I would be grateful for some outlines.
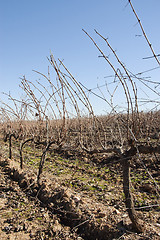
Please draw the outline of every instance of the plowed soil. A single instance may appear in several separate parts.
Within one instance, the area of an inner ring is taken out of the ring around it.
[[[36,182],[37,163],[39,160],[35,158],[36,153],[25,159],[24,170],[19,169],[19,159],[15,152],[12,160],[6,158],[6,149],[1,147],[0,174],[0,239],[69,239],[103,240],[118,239],[160,239],[160,216],[159,197],[153,185],[145,178],[146,174],[145,170],[141,167],[136,166],[136,170],[132,171],[132,181],[134,189],[135,205],[137,208],[139,216],[145,224],[145,233],[137,234],[133,229],[125,207],[120,165],[102,166],[91,161],[87,156],[77,160],[71,156],[70,159],[55,155],[49,155],[46,161],[44,171],[42,175],[40,187]],[[150,169],[154,175],[157,182],[159,185],[159,175],[157,167],[159,163],[158,157],[154,162],[155,168]]]

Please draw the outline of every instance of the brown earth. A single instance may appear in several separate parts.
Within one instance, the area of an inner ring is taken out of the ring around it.
[[[0,233],[1,239],[79,239],[93,240],[130,239],[151,239],[155,240],[160,239],[160,217],[159,198],[152,183],[149,182],[144,169],[140,166],[136,165],[136,170],[132,171],[132,182],[134,189],[135,205],[137,208],[139,216],[145,224],[145,229],[144,233],[138,234],[134,232],[125,207],[120,165],[103,166],[95,163],[85,156],[78,160],[74,158],[66,159],[60,155],[52,154],[47,157],[43,173],[41,179],[41,184],[39,187],[36,182],[36,173],[39,160],[37,152],[32,153],[28,147],[25,152],[30,154],[25,159],[24,171],[19,168],[18,152],[14,152],[15,160],[10,160],[5,157],[7,153],[5,147],[1,148],[0,174]],[[152,168],[150,170],[159,185],[159,175],[158,171],[159,167],[159,162],[153,162],[148,155],[147,166],[150,169],[150,160]],[[150,206],[147,208],[142,208],[146,205]],[[150,205],[157,206],[151,208]]]

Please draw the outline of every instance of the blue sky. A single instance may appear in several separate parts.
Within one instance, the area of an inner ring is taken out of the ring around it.
[[[113,57],[113,55],[102,40],[95,34],[94,29],[100,32],[104,37],[108,37],[111,46],[116,50],[119,57],[126,67],[134,73],[141,72],[159,66],[154,59],[143,60],[143,57],[152,55],[150,50],[143,36],[139,37],[141,30],[126,0],[99,0],[101,1],[93,0],[26,0],[6,0],[0,2],[0,86],[1,84],[0,92],[10,92],[16,96],[21,95],[21,91],[19,87],[20,81],[19,77],[25,76],[32,81],[38,78],[36,73],[31,72],[33,69],[41,72],[45,74],[47,73],[49,63],[46,57],[50,55],[50,49],[55,58],[64,59],[64,63],[72,73],[78,81],[85,85],[89,89],[105,84],[105,81],[111,81],[111,79],[105,77],[113,74],[109,65],[105,62],[103,58],[99,58],[99,53],[92,43],[82,30],[84,29],[93,37],[116,67],[118,66]],[[160,55],[160,29],[159,31],[160,16],[159,12],[160,8],[160,0],[133,0],[133,4],[146,32],[148,37],[154,48],[156,53]],[[92,96],[90,97],[98,113],[105,111],[105,106]],[[159,82],[160,68],[144,75],[148,77],[154,81]],[[151,98],[156,99],[157,96],[153,96],[154,94],[137,83],[137,86]],[[106,89],[102,89],[105,95]],[[120,96],[118,92],[117,100]]]

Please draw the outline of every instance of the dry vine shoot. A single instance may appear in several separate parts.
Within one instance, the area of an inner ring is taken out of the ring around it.
[[[0,165],[6,167],[6,171],[32,199],[41,203],[51,212],[55,214],[62,225],[70,227],[75,238],[80,235],[80,239],[108,239],[122,239],[154,239],[158,239],[160,235],[160,159],[160,119],[159,100],[150,99],[146,100],[139,98],[138,82],[142,83],[144,87],[143,91],[150,89],[158,98],[160,94],[158,89],[160,83],[142,78],[143,72],[134,75],[122,61],[107,38],[96,30],[94,38],[84,28],[83,31],[106,63],[113,70],[113,81],[105,83],[103,87],[97,86],[98,93],[93,89],[89,89],[77,80],[70,71],[60,59],[56,60],[52,53],[48,59],[50,65],[47,74],[34,70],[41,78],[33,82],[25,77],[21,78],[20,88],[25,96],[23,99],[16,99],[9,94],[3,94],[7,99],[6,103],[1,101],[0,114],[0,137],[1,146],[0,150],[1,158]],[[106,115],[97,116],[94,111],[93,104],[88,94],[106,103],[107,107],[110,109]],[[144,37],[154,57],[155,61],[159,65],[158,55],[154,51],[137,14],[130,0],[128,0],[129,5],[135,15]],[[142,101],[156,104],[155,108],[146,112],[139,109]],[[115,59],[117,68],[110,58],[106,56],[105,49],[102,49],[99,41],[103,42]],[[115,99],[120,91],[126,103],[122,110]],[[154,71],[156,67],[145,72]]]

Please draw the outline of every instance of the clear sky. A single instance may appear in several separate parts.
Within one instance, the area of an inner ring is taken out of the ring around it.
[[[138,36],[142,34],[140,28],[132,11],[126,0],[45,0],[4,0],[0,0],[0,92],[10,92],[16,97],[22,93],[19,87],[20,79],[24,74],[30,81],[37,79],[37,74],[32,72],[33,69],[46,74],[49,64],[46,56],[49,56],[51,50],[55,58],[64,59],[65,64],[79,82],[80,82],[90,89],[106,83],[112,80],[105,77],[113,74],[110,67],[103,58],[98,57],[100,54],[92,43],[82,30],[83,27],[96,41],[102,48],[104,52],[114,64],[118,68],[118,64],[113,60],[113,55],[101,39],[95,34],[94,29],[100,32],[104,37],[108,37],[109,42],[127,68],[135,74],[159,66],[154,59],[143,60],[142,57],[147,57],[152,55],[150,50],[143,36]],[[141,20],[146,33],[156,53],[160,55],[160,30],[159,26],[160,20],[160,0],[133,0],[132,2],[138,15]],[[143,75],[145,77],[151,77],[152,81],[160,82],[160,68]],[[137,83],[137,86],[151,98],[156,99],[157,96]],[[102,111],[101,106],[98,99],[92,99],[98,112]],[[102,109],[105,110],[105,105]]]

